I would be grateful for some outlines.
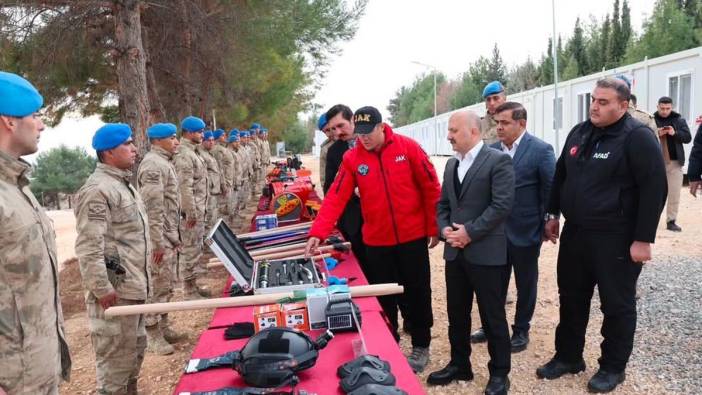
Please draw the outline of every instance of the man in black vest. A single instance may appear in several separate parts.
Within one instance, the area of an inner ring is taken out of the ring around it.
[[[662,154],[658,143],[647,127],[627,113],[630,90],[622,80],[608,78],[598,81],[591,96],[590,119],[575,126],[569,134],[557,163],[546,218],[545,237],[555,243],[559,236],[559,216],[561,212],[565,218],[557,265],[560,307],[560,321],[556,329],[554,357],[535,372],[539,378],[554,379],[568,373],[574,374],[586,369],[583,352],[593,290],[597,284],[603,315],[601,353],[598,372],[588,381],[588,389],[593,392],[610,392],[625,380],[625,368],[632,351],[637,318],[635,297],[637,280],[643,263],[651,259],[651,245],[654,241],[667,190]]]

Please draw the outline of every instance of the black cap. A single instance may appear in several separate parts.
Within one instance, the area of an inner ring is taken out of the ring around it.
[[[369,134],[374,129],[376,125],[382,122],[382,117],[379,111],[374,107],[370,106],[366,106],[358,109],[354,114],[354,121],[355,125],[354,132],[360,134]]]

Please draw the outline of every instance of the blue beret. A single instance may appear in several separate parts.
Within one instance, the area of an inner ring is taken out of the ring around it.
[[[262,128],[261,131],[261,133],[265,133],[264,134],[268,132],[268,129],[266,128]]]
[[[239,136],[242,137],[250,137],[250,135],[248,131],[244,130],[243,130],[239,132]]]
[[[96,151],[102,151],[114,148],[126,142],[132,135],[132,131],[129,125],[122,123],[108,123],[99,128],[93,137],[92,146]]]
[[[196,132],[200,131],[206,127],[206,126],[203,120],[197,117],[193,116],[188,116],[181,121],[181,129],[188,132]]]
[[[317,126],[320,131],[324,129],[324,128],[328,122],[326,115],[326,113],[321,115],[318,121],[318,122]]]
[[[259,133],[259,129],[250,129],[249,132],[251,136],[255,135]]]
[[[620,80],[624,82],[629,87],[627,88],[631,89],[631,82],[629,78],[625,75],[623,74],[619,74],[621,75],[617,75],[615,78]]]
[[[157,123],[150,126],[147,130],[147,134],[148,138],[153,139],[159,139],[168,138],[173,136],[177,133],[177,129],[175,125],[171,123]]]
[[[218,129],[214,131],[213,134],[214,139],[218,140],[224,133],[224,130],[222,129]]]
[[[214,136],[212,131],[208,130],[204,132],[204,134],[203,139],[206,140],[210,139],[214,139]]]
[[[250,129],[260,129],[261,127],[262,126],[258,123],[253,123],[250,127]]]
[[[36,89],[30,82],[16,74],[0,71],[0,115],[16,117],[24,117],[33,114],[43,106],[43,98]]]
[[[498,81],[493,81],[489,83],[485,86],[485,87],[482,94],[483,98],[485,98],[491,95],[499,93],[504,92],[504,88],[502,84]]]
[[[237,129],[233,129],[230,133],[230,134],[227,141],[228,143],[237,142],[239,141],[238,132],[238,130]]]

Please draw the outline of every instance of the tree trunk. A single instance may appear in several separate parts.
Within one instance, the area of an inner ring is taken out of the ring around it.
[[[182,105],[179,115],[179,119],[192,114],[192,99],[193,99],[191,86],[192,64],[193,53],[192,48],[193,41],[192,32],[190,25],[190,17],[186,0],[179,0],[178,6],[181,21],[182,31],[182,42],[183,46],[182,55],[179,60],[182,74],[179,81]]]
[[[149,117],[149,123],[152,124],[158,122],[165,122],[165,110],[162,102],[160,98],[151,60],[151,55],[148,50],[149,46],[149,32],[147,26],[142,26],[142,43],[145,53],[145,64],[147,81],[148,97],[150,106]]]
[[[115,36],[115,42],[117,50],[116,63],[118,82],[118,91],[120,104],[119,108],[122,121],[130,125],[133,131],[133,138],[139,154],[141,159],[148,150],[148,141],[146,137],[146,130],[148,126],[150,109],[147,82],[145,60],[146,56],[142,40],[141,24],[140,20],[141,4],[140,0],[114,0]],[[134,166],[135,170],[140,160]]]

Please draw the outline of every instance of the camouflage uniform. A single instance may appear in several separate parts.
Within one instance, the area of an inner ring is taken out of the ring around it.
[[[267,141],[263,139],[258,139],[259,149],[261,156],[261,160],[259,174],[259,191],[261,191],[266,182],[266,178],[270,161],[270,148]]]
[[[233,206],[231,202],[234,192],[235,158],[232,152],[222,143],[216,142],[211,151],[211,153],[216,159],[221,172],[221,185],[222,193],[219,197],[218,202],[219,216],[228,221]]]
[[[497,134],[497,123],[494,119],[494,115],[492,114],[486,113],[484,117],[481,118],[480,127],[482,138],[485,144],[488,145],[494,144],[498,141]]]
[[[194,287],[194,282],[197,276],[196,271],[202,252],[205,222],[205,206],[207,199],[207,167],[196,150],[197,145],[184,137],[177,152],[172,159],[177,173],[180,192],[181,206],[181,215],[180,230],[182,249],[179,259],[179,269],[183,279],[185,288]],[[196,225],[189,230],[186,225],[189,219],[197,220]]]
[[[106,318],[98,299],[115,291],[117,295],[117,305],[128,305],[141,304],[150,297],[150,273],[151,245],[148,232],[148,220],[141,196],[129,183],[132,173],[128,170],[121,170],[99,162],[97,167],[77,194],[77,201],[75,209],[77,234],[75,248],[79,263],[86,301],[92,343],[96,357],[97,389],[99,394],[136,394],[137,382],[146,346],[145,320],[143,315],[134,315]]]
[[[333,144],[334,140],[328,138],[320,145],[320,162],[319,166],[320,172],[320,184],[322,187],[325,183],[325,173],[327,154],[329,147]]]
[[[152,297],[149,302],[154,303],[168,302],[172,298],[177,269],[177,254],[175,250],[180,244],[179,228],[180,218],[180,198],[176,173],[171,160],[173,155],[160,147],[152,145],[151,151],[146,154],[139,167],[137,176],[138,188],[143,199],[148,217],[150,239],[153,251],[164,249],[164,254],[160,263],[151,265],[151,272],[153,287]],[[162,329],[167,328],[167,314],[146,316],[146,327],[153,327],[161,322]]]
[[[69,379],[71,363],[68,347],[65,338],[59,291],[55,233],[50,220],[29,189],[28,174],[31,168],[29,164],[0,151],[0,254],[0,388],[10,394],[57,394],[60,381]]]
[[[219,211],[218,203],[221,195],[222,195],[222,172],[217,161],[213,154],[202,146],[199,150],[202,157],[206,165],[208,174],[208,191],[209,193],[206,208],[206,222],[205,235],[209,232],[219,217],[218,213]]]
[[[232,198],[233,209],[230,215],[230,225],[235,224],[238,220],[238,215],[242,205],[244,170],[245,162],[241,148],[234,148],[230,146],[231,152],[234,158],[234,194]]]
[[[242,187],[240,191],[240,209],[244,209],[247,204],[251,194],[251,184],[252,162],[253,164],[252,156],[252,152],[248,144],[240,145],[240,151],[243,161],[242,183]]]
[[[252,153],[252,160],[251,183],[251,193],[253,198],[259,198],[259,189],[261,161],[261,152],[260,147],[257,142],[258,138],[256,136],[258,135],[253,135],[249,144],[249,148],[251,149]]]
[[[631,103],[629,103],[628,112],[632,117],[638,120],[650,128],[653,134],[657,141],[660,141],[659,137],[657,133],[657,125],[653,116],[650,114],[641,110],[636,109]]]

